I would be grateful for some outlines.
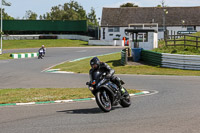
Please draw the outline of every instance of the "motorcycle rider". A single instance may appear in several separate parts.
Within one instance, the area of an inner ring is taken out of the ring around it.
[[[42,47],[38,50],[39,54],[41,54],[40,56],[41,60],[43,55],[43,58],[46,52],[46,49],[43,44]]]
[[[96,57],[95,57],[91,59],[90,62],[91,68],[89,72],[91,82],[92,80],[93,82],[93,78],[92,77],[94,76],[92,76],[94,72],[98,70],[103,73],[104,72],[106,72],[107,76],[106,74],[106,78],[109,78],[111,81],[112,82],[116,84],[119,88],[121,92],[121,93],[125,93],[124,92],[123,88],[121,84],[121,79],[119,77],[115,77],[114,75],[115,71],[106,63],[102,62]]]
[[[44,45],[42,45],[42,47],[37,51],[43,50],[43,54],[45,55],[46,49]]]

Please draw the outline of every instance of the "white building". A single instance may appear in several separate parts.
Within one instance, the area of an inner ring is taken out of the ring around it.
[[[200,7],[146,7],[124,7],[122,8],[103,8],[102,14],[101,25],[101,36],[100,40],[104,40],[108,41],[115,40],[121,40],[124,38],[122,37],[130,38],[128,34],[125,33],[125,29],[129,28],[128,24],[147,23],[154,23],[158,24],[158,39],[163,39],[164,37],[164,30],[166,30],[169,36],[170,35],[176,35],[180,33],[193,33],[199,31],[200,31]],[[155,27],[144,27],[144,29],[155,29]],[[130,27],[133,28],[138,29],[142,29],[142,27]]]

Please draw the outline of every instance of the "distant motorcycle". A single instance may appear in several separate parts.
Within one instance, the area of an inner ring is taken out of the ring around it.
[[[45,55],[45,51],[42,49],[41,49],[37,52],[39,52],[38,59],[43,59],[44,55]]]
[[[106,78],[106,73],[102,73],[98,71],[97,70],[94,74],[94,80],[86,83],[86,85],[88,85],[90,91],[92,92],[96,99],[96,102],[99,107],[102,111],[107,112],[111,111],[113,105],[114,106],[115,106],[119,104],[123,107],[129,107],[131,104],[130,98],[129,94],[125,88],[123,86],[123,94],[122,94],[117,85],[110,81],[110,79]],[[124,83],[121,79],[121,84],[125,84]]]

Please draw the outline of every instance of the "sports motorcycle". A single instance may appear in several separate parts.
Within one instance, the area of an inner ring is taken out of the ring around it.
[[[93,73],[93,81],[88,82],[87,81],[86,86],[87,84],[89,89],[95,97],[96,101],[97,104],[102,111],[106,112],[110,112],[113,106],[117,106],[119,104],[123,107],[129,107],[131,104],[131,102],[129,94],[125,88],[123,87],[121,91],[120,89],[117,85],[112,82],[111,82],[110,78],[106,78],[106,74],[107,75],[105,72],[103,73],[99,71],[97,71]],[[120,81],[122,85],[124,84],[124,83],[121,79]]]

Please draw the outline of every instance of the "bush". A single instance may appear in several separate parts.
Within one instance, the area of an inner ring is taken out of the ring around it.
[[[175,54],[173,53],[177,53],[177,50],[175,49],[174,49],[169,53]]]

